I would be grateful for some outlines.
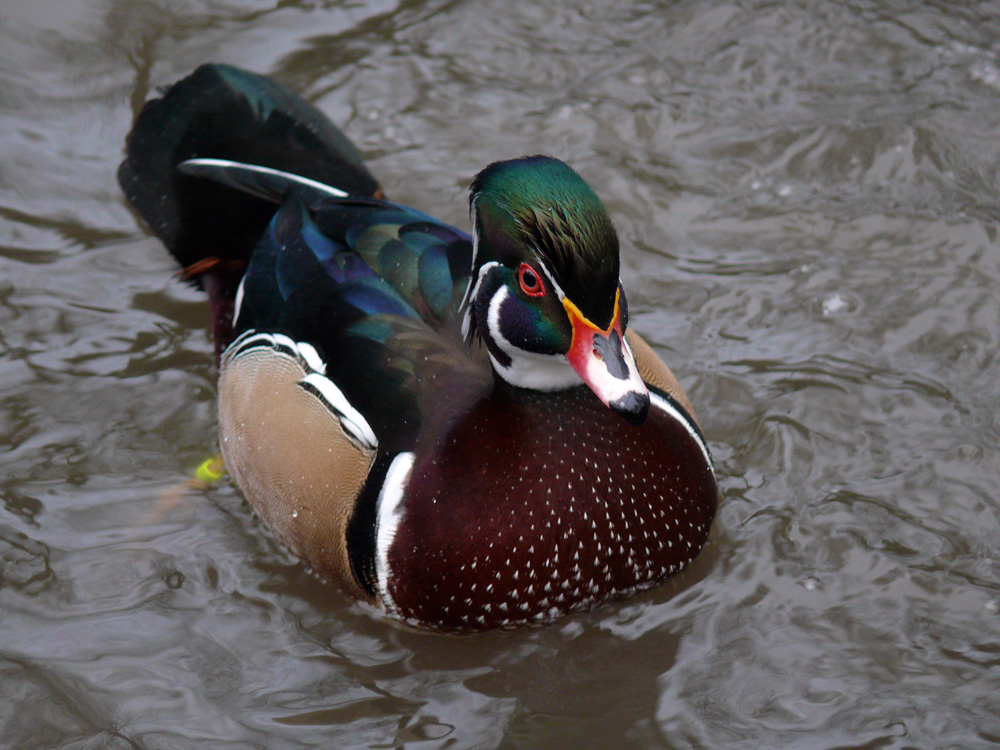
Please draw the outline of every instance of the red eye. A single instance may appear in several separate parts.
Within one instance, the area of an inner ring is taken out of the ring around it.
[[[544,296],[546,292],[544,284],[540,275],[527,263],[522,263],[519,268],[518,276],[521,289],[526,295],[534,297]]]

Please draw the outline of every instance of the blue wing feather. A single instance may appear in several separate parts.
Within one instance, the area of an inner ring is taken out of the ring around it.
[[[418,276],[421,295],[435,316],[443,319],[454,304],[454,280],[449,272],[446,248],[436,244],[427,247],[420,255],[418,261]]]
[[[322,233],[303,209],[301,232],[303,240],[329,275],[337,281],[346,282],[350,264],[345,261],[345,256],[349,258],[354,256],[344,252],[346,249],[343,244],[335,242]]]
[[[415,310],[389,285],[383,280],[376,277],[368,277],[346,284],[341,287],[345,299],[366,315],[380,315],[384,314],[405,317],[420,318]]]
[[[420,212],[375,199],[314,199],[315,195],[298,196],[291,190],[252,256],[244,282],[243,308],[236,324],[237,333],[250,327],[266,330],[281,330],[289,335],[327,340],[342,335],[363,335],[377,330],[376,339],[384,338],[384,329],[356,325],[366,316],[386,315],[423,319],[432,326],[444,325],[454,318],[458,290],[463,290],[467,276],[452,269],[467,269],[472,244],[468,236]]]

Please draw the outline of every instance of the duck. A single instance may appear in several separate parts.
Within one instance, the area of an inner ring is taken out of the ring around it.
[[[407,623],[448,631],[490,630],[546,622],[648,589],[684,569],[706,544],[719,494],[711,452],[684,391],[669,368],[631,327],[620,271],[620,243],[608,211],[593,189],[566,162],[541,154],[490,163],[470,181],[470,233],[388,199],[354,145],[320,110],[271,78],[228,65],[206,63],[144,104],[128,136],[118,178],[128,203],[179,263],[182,277],[206,291],[218,369],[218,433],[222,462],[253,510],[279,540],[318,575],[339,585],[347,595]]]

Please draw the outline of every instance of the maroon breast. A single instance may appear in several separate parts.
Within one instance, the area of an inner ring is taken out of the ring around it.
[[[404,512],[388,552],[387,587],[400,616],[449,628],[490,628],[548,619],[608,597],[620,596],[660,581],[684,567],[704,545],[718,499],[714,474],[698,441],[683,422],[655,407],[644,424],[636,428],[603,406],[585,387],[558,394],[546,394],[498,389],[478,403],[439,442],[435,450],[416,459],[406,493]]]

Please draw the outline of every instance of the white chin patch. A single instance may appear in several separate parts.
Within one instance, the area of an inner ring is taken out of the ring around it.
[[[490,356],[495,369],[507,383],[518,387],[544,391],[552,391],[563,390],[584,384],[580,378],[562,355],[546,355],[530,353],[516,349],[512,351],[500,344],[501,348],[511,356],[511,365],[504,367]]]
[[[514,386],[543,391],[563,390],[582,384],[580,378],[569,364],[565,357],[559,354],[551,355],[527,352],[512,345],[503,338],[500,332],[499,316],[501,307],[509,294],[507,287],[500,287],[490,301],[487,318],[487,325],[496,344],[511,360],[510,364],[505,366],[498,362],[491,353],[490,357],[494,367],[504,380]]]

